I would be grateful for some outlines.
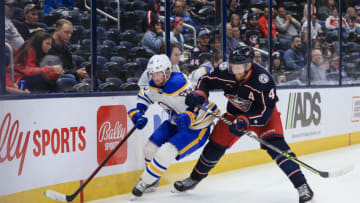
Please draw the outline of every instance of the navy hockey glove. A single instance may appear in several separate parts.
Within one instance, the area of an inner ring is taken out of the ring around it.
[[[193,119],[194,121],[194,116],[192,112],[186,111],[186,112],[178,114],[177,118],[175,119],[175,123],[176,123],[179,129],[187,129],[189,128],[192,121]]]
[[[136,108],[129,110],[128,114],[133,123],[137,129],[143,129],[147,123],[148,119],[145,117],[143,117],[143,113],[145,113],[146,109],[146,108],[141,105],[138,104],[137,107],[139,108]]]
[[[204,91],[200,90],[194,90],[189,94],[187,95],[185,100],[185,104],[188,105],[190,110],[192,110],[198,105],[202,105],[206,103],[207,97],[206,93]]]
[[[249,122],[247,117],[243,115],[239,115],[229,127],[230,132],[236,136],[241,137],[244,133],[245,129],[246,131],[249,125]]]

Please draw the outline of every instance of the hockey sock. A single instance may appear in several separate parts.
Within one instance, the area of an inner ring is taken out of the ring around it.
[[[281,155],[269,148],[267,148],[267,152],[282,170],[288,177],[294,186],[296,188],[305,183],[306,183],[306,180],[301,170],[300,169],[299,165],[288,159],[288,158]],[[295,157],[297,156],[292,152],[291,151],[287,143],[282,138],[280,139],[275,139],[277,138],[268,140],[270,142],[269,143],[283,151],[285,151],[289,154]]]
[[[156,152],[158,151],[159,147],[151,141],[149,139],[148,142],[145,144],[144,149],[145,166],[149,166],[148,165],[153,158]]]
[[[219,160],[223,155],[225,153],[226,147],[223,147],[211,141],[209,141],[206,145],[196,165],[191,174],[191,178],[194,180],[200,181],[207,176],[210,170],[216,165]]]
[[[169,143],[165,143],[165,144],[161,146],[150,163],[146,167],[141,177],[142,180],[148,185],[152,184],[153,183],[162,176],[170,165],[174,162],[177,155],[178,155],[178,151],[176,147],[173,145]]]

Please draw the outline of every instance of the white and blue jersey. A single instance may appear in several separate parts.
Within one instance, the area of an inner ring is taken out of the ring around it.
[[[149,139],[159,147],[166,142],[170,142],[177,148],[179,153],[177,159],[179,159],[191,153],[202,146],[206,141],[210,132],[210,126],[215,118],[201,109],[195,112],[189,112],[185,103],[185,96],[191,91],[190,82],[184,74],[180,72],[172,72],[170,78],[163,87],[157,87],[153,80],[151,80],[148,86],[142,88],[139,92],[137,96],[139,103],[146,107],[142,113],[145,113],[148,106],[157,103],[169,114],[169,120],[163,122],[154,132]],[[174,120],[179,113],[187,113],[191,119],[190,127],[187,129],[178,129]],[[219,114],[220,112],[215,103],[207,101],[205,105],[206,107]],[[129,112],[130,119],[134,113]],[[140,110],[134,110],[135,112]]]

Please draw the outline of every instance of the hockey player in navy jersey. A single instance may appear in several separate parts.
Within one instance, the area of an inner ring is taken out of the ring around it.
[[[257,132],[258,137],[265,140],[274,146],[294,156],[284,138],[280,114],[275,106],[278,99],[274,81],[271,75],[262,67],[252,62],[254,55],[252,47],[243,47],[239,46],[230,54],[228,66],[223,64],[211,74],[201,77],[198,83],[196,92],[189,94],[186,99],[186,104],[190,106],[196,106],[204,102],[205,98],[201,95],[209,95],[209,90],[216,89],[222,89],[226,98],[228,99],[227,108],[227,112],[221,116],[234,123],[230,126],[219,120],[216,125],[210,136],[209,141],[204,148],[200,157],[190,176],[183,180],[174,182],[175,189],[181,192],[189,189],[193,189],[198,183],[208,175],[209,171],[213,168],[228,149],[243,135],[245,130]],[[304,203],[309,201],[313,198],[313,193],[298,165],[269,148],[262,146],[286,175],[298,191],[299,195],[299,202]]]
[[[139,129],[143,129],[147,123],[147,119],[144,115],[149,105],[157,103],[169,114],[169,119],[163,122],[153,133],[150,137],[144,148],[145,162],[146,167],[140,179],[132,191],[133,198],[140,197],[145,192],[152,191],[158,186],[160,177],[164,174],[168,167],[174,162],[185,157],[204,145],[210,133],[210,126],[215,118],[203,110],[190,109],[185,104],[185,97],[191,90],[190,83],[187,78],[182,72],[171,72],[171,63],[168,57],[164,55],[155,55],[148,61],[147,69],[151,77],[149,85],[142,88],[137,95],[138,101],[136,108],[129,110],[128,114],[135,126]],[[221,113],[215,104],[204,100],[202,104],[216,112]]]

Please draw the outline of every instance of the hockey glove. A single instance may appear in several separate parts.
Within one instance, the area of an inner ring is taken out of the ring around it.
[[[236,136],[241,137],[244,133],[245,130],[247,130],[249,123],[248,119],[247,117],[243,115],[239,115],[229,127],[230,132]]]
[[[131,109],[128,113],[128,114],[136,128],[139,129],[143,129],[147,123],[148,119],[145,117],[143,117],[143,115],[139,109],[137,108],[133,108],[135,109]]]
[[[188,129],[190,126],[192,120],[194,120],[194,117],[193,113],[187,111],[187,112],[182,113],[178,114],[177,118],[175,119],[175,123],[176,123],[179,129]]]
[[[198,105],[202,105],[206,103],[207,97],[206,93],[204,91],[200,90],[194,90],[189,94],[187,95],[185,100],[185,104],[188,105],[190,110],[192,110]]]

